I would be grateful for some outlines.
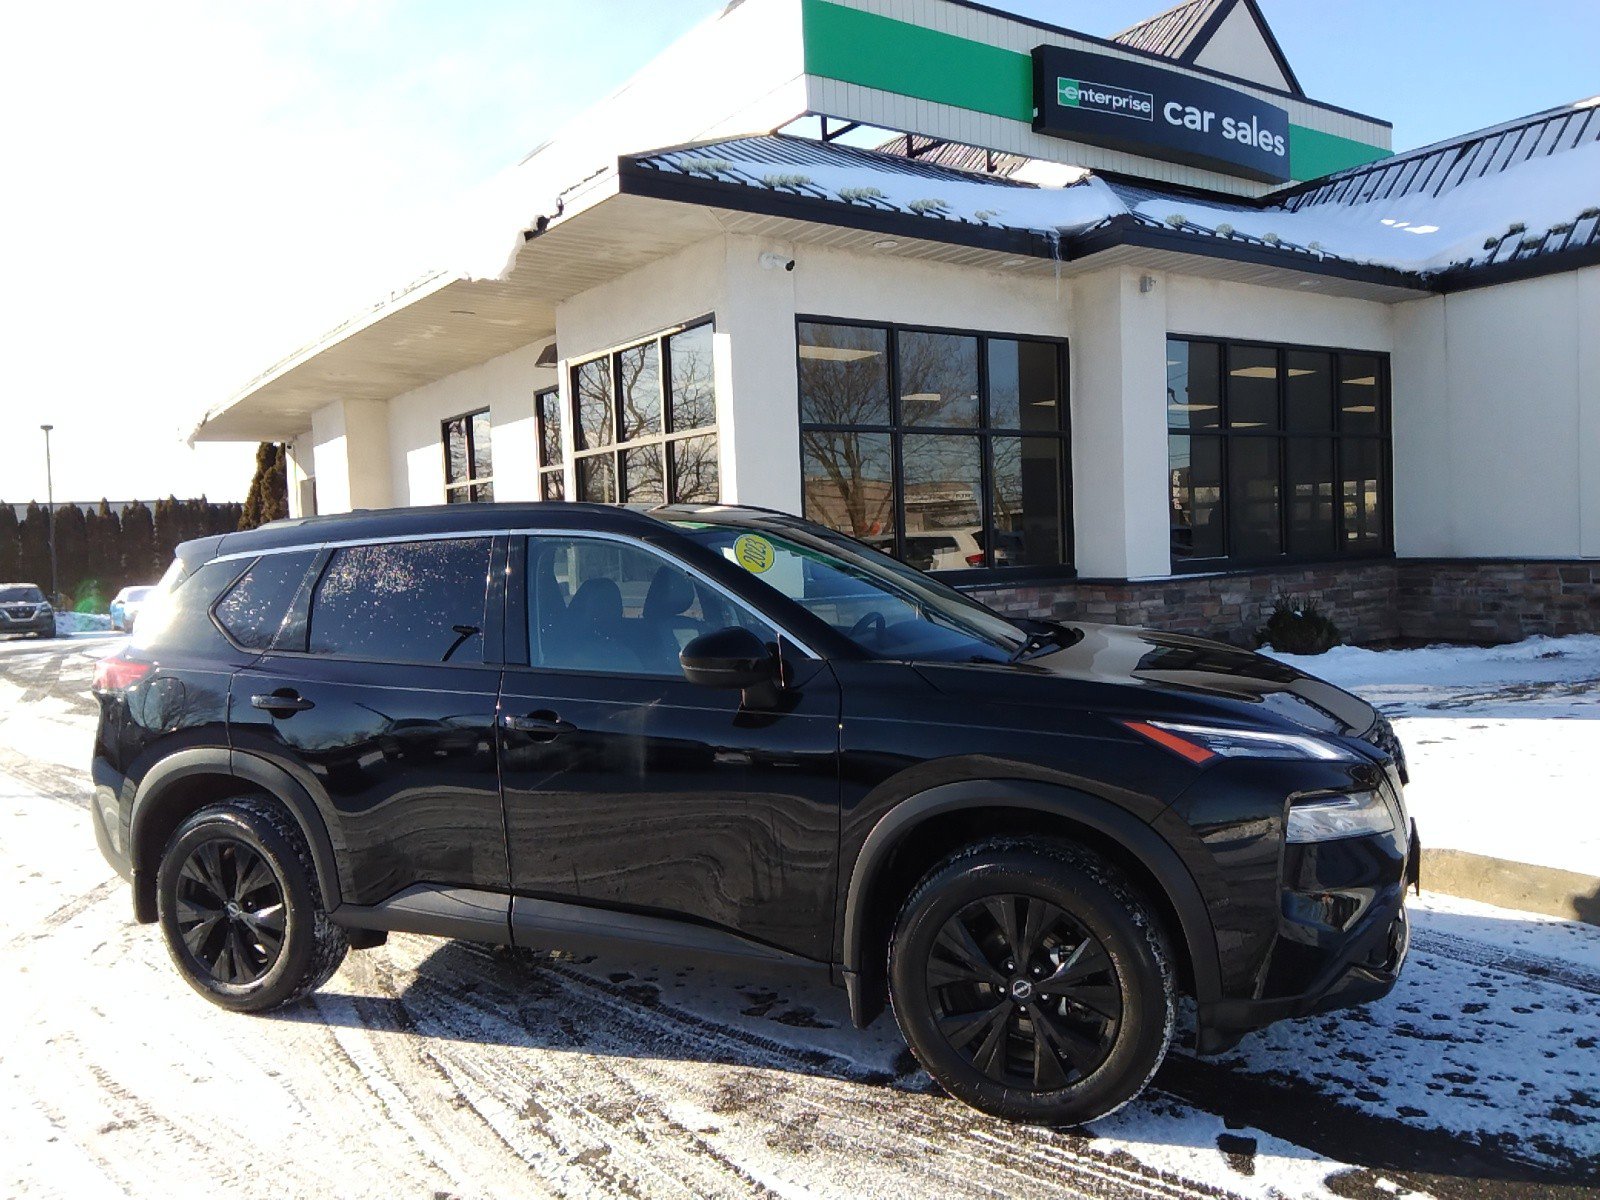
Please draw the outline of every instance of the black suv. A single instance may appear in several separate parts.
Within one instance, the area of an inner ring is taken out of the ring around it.
[[[131,883],[136,918],[159,923],[183,978],[219,1006],[254,1012],[297,1000],[329,978],[346,953],[400,931],[593,953],[615,950],[817,970],[845,988],[855,1023],[870,1023],[888,1001],[917,1058],[950,1093],[986,1111],[1027,1121],[1078,1122],[1107,1113],[1139,1092],[1164,1058],[1180,993],[1196,1000],[1199,1050],[1216,1053],[1263,1023],[1376,999],[1392,987],[1408,945],[1403,895],[1418,858],[1401,797],[1403,757],[1388,724],[1360,699],[1271,660],[1191,636],[1007,618],[856,541],[783,514],[728,507],[625,508],[534,503],[411,509],[285,522],[187,543],[126,649],[99,666],[94,825],[102,852]]]
[[[34,634],[41,637],[52,638],[56,636],[56,630],[54,610],[42,589],[35,584],[0,584],[0,635],[13,634]]]

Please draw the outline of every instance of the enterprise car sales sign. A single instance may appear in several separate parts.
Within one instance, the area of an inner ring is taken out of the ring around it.
[[[1038,132],[1269,182],[1289,180],[1287,111],[1242,92],[1176,71],[1119,58],[1047,45],[1034,49],[1035,114],[1032,128]]]

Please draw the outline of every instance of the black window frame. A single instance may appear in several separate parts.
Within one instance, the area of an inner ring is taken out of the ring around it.
[[[492,502],[494,481],[491,407],[486,406],[445,418],[440,423],[440,443],[443,462],[445,504],[460,503]],[[464,422],[467,477],[460,480],[452,480],[449,444],[449,426],[458,421]],[[473,431],[474,419],[481,416],[488,419],[491,430],[491,442],[489,450],[490,470],[488,477],[481,477],[474,475],[476,459],[476,438]],[[487,497],[479,497],[478,490],[486,486],[490,493]],[[452,492],[465,492],[465,500],[452,498]]]
[[[534,394],[535,418],[535,445],[537,464],[538,500],[562,501],[566,500],[565,481],[565,456],[561,422],[566,414],[561,397],[559,384],[537,389]],[[555,434],[554,461],[547,461],[545,450],[548,432],[545,419],[545,402],[553,398],[557,419]],[[558,496],[548,496],[550,479],[555,479]]]
[[[904,563],[906,531],[903,439],[906,434],[968,436],[980,439],[980,511],[985,566],[978,568],[929,571],[930,576],[957,587],[1076,578],[1070,376],[1071,360],[1070,338],[1012,331],[875,321],[816,314],[795,315],[796,371],[800,365],[801,325],[818,324],[886,332],[888,424],[832,424],[804,421],[797,379],[796,412],[800,418],[801,511],[805,515],[804,473],[805,465],[805,432],[886,434],[890,440],[895,531],[891,556]],[[995,567],[993,438],[1057,438],[1061,448],[1061,563]],[[977,346],[976,368],[979,393],[977,423],[968,427],[907,424],[900,409],[899,337],[906,332],[976,338]],[[1060,424],[1054,432],[991,426],[989,342],[993,341],[1031,342],[1056,346]]]
[[[572,487],[567,499],[582,501],[583,463],[587,460],[611,457],[615,498],[607,503],[626,503],[627,487],[627,452],[655,447],[659,451],[663,498],[662,503],[721,503],[724,489],[720,464],[720,431],[715,393],[715,366],[712,362],[712,424],[679,430],[672,425],[672,340],[684,334],[707,328],[714,337],[716,330],[715,314],[708,314],[581,358],[570,360],[566,366],[567,402],[562,409],[563,418],[572,424]],[[656,348],[660,407],[660,431],[621,441],[624,415],[620,364],[623,355],[654,344]],[[583,367],[601,360],[608,362],[611,418],[610,439],[604,446],[581,447],[578,376]],[[718,458],[717,497],[713,500],[682,501],[678,489],[678,473],[673,447],[701,438],[711,438],[713,452]]]
[[[1173,437],[1218,438],[1221,447],[1218,516],[1224,541],[1224,554],[1206,558],[1178,558],[1172,554],[1169,523],[1169,563],[1174,575],[1260,570],[1265,568],[1394,559],[1393,459],[1391,354],[1380,350],[1169,332],[1164,343],[1207,344],[1217,348],[1218,421],[1215,428],[1177,427],[1168,419],[1164,428],[1169,447],[1166,499],[1170,518],[1172,498],[1170,442]],[[1233,439],[1263,439],[1277,443],[1280,553],[1267,556],[1248,556],[1232,554],[1231,444]],[[1326,443],[1332,447],[1333,552],[1296,554],[1291,545],[1291,504],[1288,446],[1293,441]],[[1380,500],[1383,509],[1379,542],[1376,546],[1351,548],[1347,544],[1344,505],[1344,442],[1362,441],[1378,445],[1381,471]],[[1230,423],[1228,388],[1230,351],[1237,349],[1273,351],[1277,366],[1277,421],[1271,429],[1234,428]],[[1299,352],[1330,355],[1333,367],[1331,425],[1325,430],[1292,430],[1288,424],[1288,355]],[[1376,360],[1377,431],[1345,431],[1340,392],[1347,358],[1362,358]]]

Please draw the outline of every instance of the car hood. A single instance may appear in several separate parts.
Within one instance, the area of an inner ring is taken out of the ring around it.
[[[1138,691],[1147,691],[1146,702],[1162,697],[1158,707],[1233,716],[1324,732],[1363,736],[1374,724],[1377,712],[1363,700],[1339,688],[1271,658],[1208,639],[1122,626],[1074,623],[1068,627],[1075,636],[1069,645],[1041,652],[1017,664],[942,664],[918,668],[932,684],[944,691],[961,691],[985,676],[991,689],[996,682],[990,672],[1005,672],[1017,686],[1007,688],[1009,700],[1061,703],[1064,686],[1094,694],[1080,699],[1108,707],[1139,706]]]

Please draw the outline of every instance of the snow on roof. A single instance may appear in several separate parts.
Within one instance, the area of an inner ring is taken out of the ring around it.
[[[1107,184],[1084,173],[1071,188],[1043,188],[1002,178],[988,177],[896,155],[782,135],[762,135],[670,150],[635,157],[632,162],[641,169],[828,202],[862,206],[873,210],[938,221],[1033,232],[1051,236],[1084,231],[1124,211]]]
[[[1600,104],[1567,106],[1345,172],[1261,202],[1179,191],[1086,173],[1061,188],[1023,183],[1009,161],[983,173],[944,164],[978,165],[982,155],[936,151],[919,158],[780,135],[741,138],[645,154],[627,160],[639,169],[765,192],[868,207],[909,217],[1039,233],[1051,239],[1074,236],[1118,222],[1203,238],[1285,255],[1285,266],[1302,265],[1307,257],[1392,269],[1420,277],[1600,245]]]

